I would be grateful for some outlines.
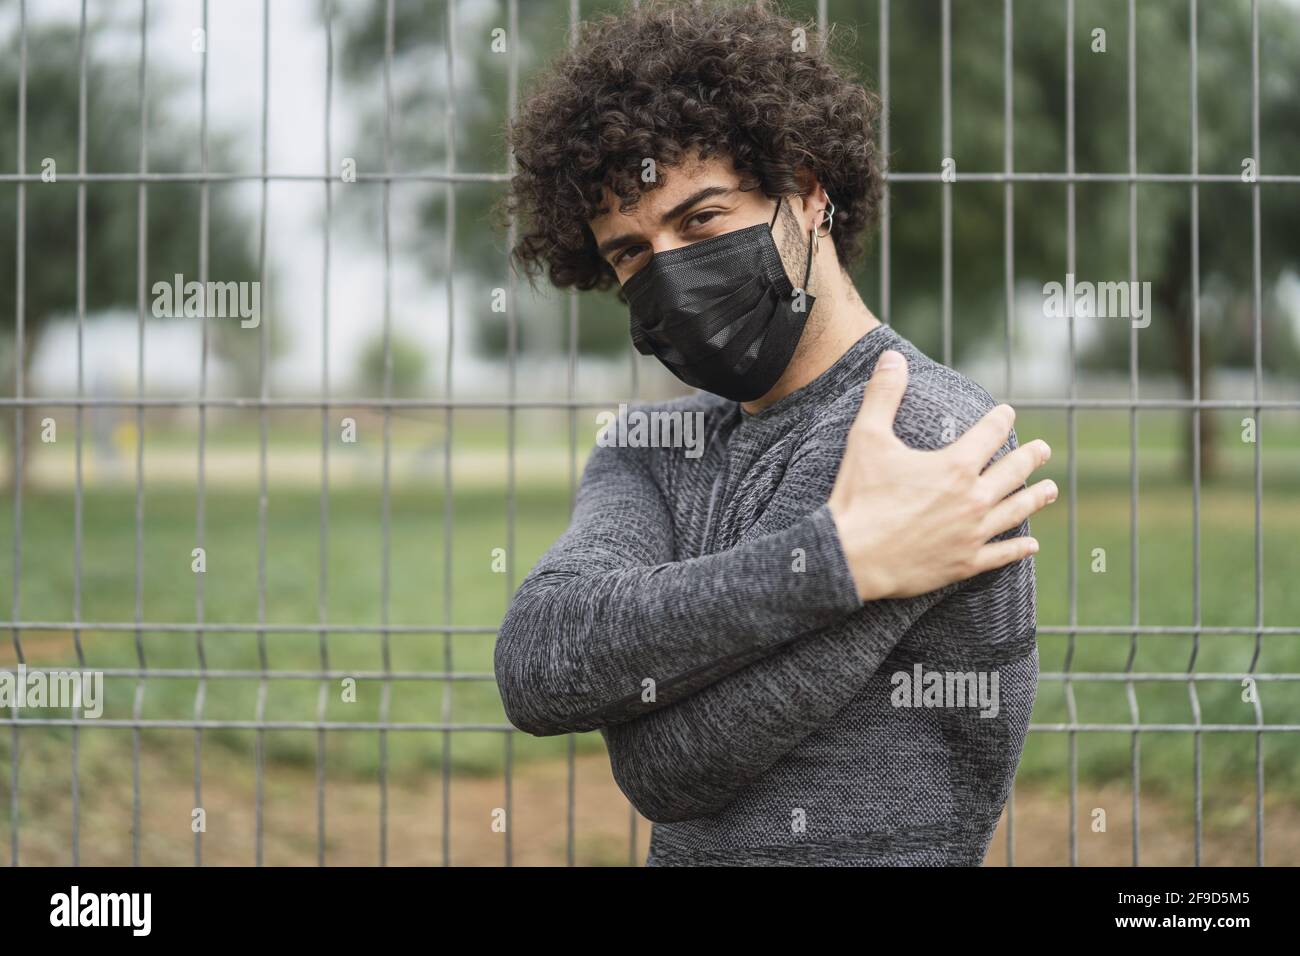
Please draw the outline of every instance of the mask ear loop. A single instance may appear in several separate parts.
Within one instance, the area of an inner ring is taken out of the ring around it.
[[[824,236],[820,234],[817,227],[811,231],[809,252],[806,262],[805,274],[801,288],[806,291],[811,272],[811,268],[814,257],[819,247],[819,239],[829,235],[832,228],[835,209],[834,203],[828,199],[830,210],[823,224],[828,229]],[[772,230],[780,210],[783,197],[778,197],[777,203],[773,218],[769,224],[769,230]]]

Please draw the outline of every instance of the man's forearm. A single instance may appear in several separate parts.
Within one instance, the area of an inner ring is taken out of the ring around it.
[[[496,649],[496,672],[510,722],[534,735],[584,731],[614,724],[676,701],[800,637],[840,621],[861,606],[828,510],[822,507],[785,529],[716,554],[647,567],[575,568],[571,555],[541,562],[521,587],[502,626]],[[795,571],[792,552],[804,551],[804,567]],[[589,560],[595,564],[603,559],[596,548]]]
[[[719,812],[741,791],[859,693],[905,633],[924,613],[961,585],[953,585],[913,599],[873,601],[835,627],[786,647],[673,705],[626,722],[602,728],[615,777],[622,791],[642,815],[656,822],[674,822]]]

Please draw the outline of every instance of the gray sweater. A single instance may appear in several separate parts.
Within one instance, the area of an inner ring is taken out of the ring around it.
[[[601,730],[619,787],[642,815],[655,822],[647,864],[975,865],[982,861],[1016,773],[1037,686],[1034,570],[1030,559],[912,599],[860,601],[826,502],[869,375],[880,352],[891,347],[907,357],[910,379],[894,428],[909,446],[932,449],[946,445],[996,404],[984,389],[924,355],[886,325],[869,331],[820,377],[753,416],[734,403],[705,393],[640,409],[702,413],[706,446],[696,458],[677,448],[596,446],[586,465],[569,527],[524,579],[500,628],[494,669],[508,720],[531,735]]]

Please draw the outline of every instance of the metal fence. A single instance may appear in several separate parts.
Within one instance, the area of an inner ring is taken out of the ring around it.
[[[333,190],[331,118],[336,63],[330,1],[325,1],[326,99],[322,173],[311,176],[278,174],[267,166],[271,4],[262,0],[261,172],[238,175],[208,168],[208,59],[201,58],[200,173],[151,173],[147,124],[142,122],[136,172],[87,172],[86,3],[82,0],[78,170],[61,178],[77,188],[77,270],[78,386],[74,396],[28,396],[20,367],[14,396],[0,398],[22,429],[24,407],[71,407],[76,425],[72,621],[24,620],[21,610],[23,487],[14,487],[12,619],[0,623],[11,635],[17,662],[24,662],[23,633],[66,629],[74,639],[78,672],[92,673],[82,636],[113,631],[135,634],[138,666],[103,670],[107,679],[135,683],[133,717],[95,721],[95,725],[132,732],[132,863],[141,863],[141,732],[152,729],[190,731],[194,741],[194,806],[203,806],[202,751],[205,731],[232,729],[256,732],[256,862],[263,863],[265,734],[276,730],[316,732],[316,860],[326,863],[325,735],[342,732],[376,734],[380,751],[379,860],[389,860],[387,736],[398,732],[437,735],[441,742],[442,861],[451,863],[451,744],[455,733],[501,734],[504,761],[503,798],[507,819],[512,811],[514,729],[506,723],[451,723],[452,690],[456,682],[493,680],[492,674],[456,671],[451,635],[472,633],[490,641],[496,624],[453,625],[452,538],[452,444],[457,410],[504,410],[508,436],[506,519],[507,592],[518,582],[514,542],[518,481],[515,453],[519,410],[556,408],[569,414],[570,495],[577,483],[578,411],[618,402],[580,400],[576,389],[578,304],[571,294],[568,303],[569,352],[566,398],[539,400],[517,395],[515,311],[509,307],[505,401],[456,401],[452,397],[455,293],[447,283],[446,398],[392,398],[390,194],[394,182],[424,181],[445,187],[447,236],[455,236],[458,185],[506,182],[508,174],[460,171],[456,163],[456,44],[448,42],[446,131],[450,160],[442,171],[400,171],[392,163],[394,0],[387,0],[384,68],[386,164],[383,173],[358,173],[357,180],[383,190],[385,381],[383,397],[332,399],[329,362],[330,220]],[[1139,772],[1144,734],[1190,734],[1194,745],[1195,859],[1200,863],[1202,835],[1202,739],[1205,734],[1252,734],[1255,741],[1255,861],[1264,864],[1264,733],[1300,733],[1300,724],[1265,724],[1262,702],[1254,702],[1255,724],[1202,723],[1197,688],[1204,682],[1292,682],[1300,675],[1256,670],[1265,637],[1300,634],[1300,626],[1264,627],[1261,443],[1254,443],[1254,627],[1216,627],[1201,624],[1199,416],[1212,409],[1264,410],[1300,408],[1295,401],[1265,401],[1262,396],[1260,221],[1262,191],[1272,185],[1300,183],[1300,175],[1260,175],[1250,190],[1254,231],[1254,388],[1252,400],[1206,400],[1200,390],[1199,188],[1202,183],[1239,181],[1238,175],[1200,173],[1197,134],[1197,1],[1190,0],[1188,95],[1192,120],[1189,174],[1139,174],[1137,165],[1135,0],[1128,0],[1128,171],[1109,175],[1075,170],[1074,0],[1066,0],[1066,163],[1064,172],[1016,172],[1013,136],[1012,0],[1004,0],[1004,170],[962,174],[961,181],[1003,183],[1005,201],[1006,371],[1003,396],[1019,408],[1063,410],[1068,428],[1069,621],[1038,628],[1069,641],[1065,668],[1039,678],[1064,685],[1069,721],[1031,724],[1031,734],[1067,734],[1069,751],[1068,832],[1071,864],[1078,864],[1078,735],[1131,733],[1132,863],[1141,863]],[[1016,183],[1063,183],[1066,189],[1067,271],[1075,272],[1075,189],[1080,182],[1127,183],[1130,279],[1137,281],[1137,188],[1140,183],[1185,183],[1190,195],[1196,385],[1191,399],[1140,398],[1136,331],[1130,334],[1129,399],[1086,399],[1078,394],[1075,320],[1069,317],[1071,373],[1066,397],[1017,399],[1013,390],[1011,357],[1015,264],[1014,210]],[[150,184],[197,183],[200,197],[199,282],[208,280],[210,185],[241,180],[261,183],[259,269],[265,279],[268,183],[303,179],[320,181],[327,214],[320,255],[323,280],[321,399],[271,397],[266,327],[262,326],[259,395],[223,399],[208,394],[209,340],[206,316],[197,393],[185,399],[146,396],[143,363]],[[144,413],[162,407],[193,408],[198,422],[196,545],[204,547],[207,412],[217,408],[256,410],[259,420],[258,620],[234,625],[205,622],[204,575],[195,575],[194,623],[143,620]],[[1194,421],[1192,622],[1188,627],[1142,625],[1138,599],[1138,413],[1156,409],[1191,409]],[[445,430],[442,619],[417,628],[389,622],[391,419],[402,408],[442,411]],[[81,339],[86,317],[86,191],[89,185],[135,183],[139,194],[138,269],[139,363],[136,398],[91,398],[84,388]],[[327,620],[331,410],[343,407],[376,409],[383,413],[381,619],[376,625]],[[1089,626],[1078,623],[1078,410],[1127,409],[1130,423],[1130,622],[1128,626]],[[269,624],[266,615],[268,412],[278,409],[320,410],[319,614],[315,623]],[[137,428],[135,502],[135,615],[133,621],[82,619],[83,472],[82,436],[85,408],[134,408]],[[24,351],[25,192],[40,176],[27,171],[27,3],[18,0],[20,76],[16,174],[0,174],[0,181],[17,190],[16,347]],[[890,172],[888,182],[927,182],[942,190],[943,361],[952,362],[952,194],[955,184],[935,172]],[[331,684],[345,678],[382,682],[379,721],[328,721],[325,706]],[[1142,682],[1184,683],[1195,718],[1191,723],[1143,723],[1133,688]],[[1246,673],[1204,673],[1193,670],[1201,636],[1253,635],[1255,655]],[[1133,666],[1140,637],[1165,634],[1191,635],[1194,654],[1186,672],[1137,672]],[[1091,682],[1119,682],[1128,691],[1129,719],[1108,723],[1079,722],[1074,687]],[[388,719],[391,687],[397,681],[423,682],[442,691],[440,719],[407,724]],[[209,681],[257,680],[258,708],[249,720],[217,720],[204,715]],[[1070,666],[1078,638],[1129,634],[1131,653],[1123,672],[1091,673]],[[197,679],[192,719],[147,720],[141,713],[151,681]],[[389,641],[392,634],[441,635],[444,667],[435,673],[392,669]],[[318,712],[293,721],[266,719],[268,689],[276,681],[320,682]],[[383,670],[361,672],[331,668],[328,637],[338,632],[372,635],[379,643]],[[19,865],[22,827],[18,796],[23,735],[34,727],[14,709],[0,721],[10,728],[10,863]],[[267,642],[286,632],[318,634],[320,665],[316,670],[287,670],[270,667]],[[149,668],[141,640],[146,631],[194,637],[198,667],[182,669]],[[260,665],[256,670],[209,668],[204,651],[213,637],[254,634]],[[74,711],[70,717],[42,720],[41,726],[71,727],[72,796],[71,859],[80,862],[79,732],[87,725]],[[889,155],[890,0],[878,0],[882,153]],[[942,0],[942,123],[945,155],[952,155],[951,0]],[[1258,0],[1252,0],[1251,84],[1252,155],[1260,156]],[[890,321],[890,195],[885,186],[879,265],[880,315]],[[566,861],[575,862],[575,750],[568,738]],[[142,119],[148,102],[148,0],[140,0],[139,94]],[[518,43],[510,44],[509,108],[514,111],[518,88]],[[1015,796],[1005,818],[1007,861],[1015,860]],[[457,3],[444,3],[448,37],[457,35]],[[630,816],[629,862],[636,865],[638,816]],[[444,266],[447,277],[457,272],[455,242],[449,240]],[[507,0],[510,34],[518,36],[518,0]],[[193,863],[203,864],[204,838],[194,834]],[[827,28],[827,1],[818,0],[819,30]],[[568,0],[570,28],[580,16],[578,0]],[[503,863],[512,863],[512,838],[506,830]],[[202,27],[208,29],[208,3],[203,0]],[[637,394],[635,357],[629,366]]]

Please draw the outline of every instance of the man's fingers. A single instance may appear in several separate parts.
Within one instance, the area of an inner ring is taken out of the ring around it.
[[[990,538],[1021,525],[1028,518],[1056,500],[1059,494],[1056,484],[1050,480],[1043,480],[1002,500],[989,512],[982,525],[981,536]]]
[[[1050,459],[1051,450],[1045,441],[1038,439],[1014,450],[990,465],[978,481],[987,489],[993,498],[1000,499],[1012,493],[1023,485],[1032,472]]]
[[[987,543],[977,553],[975,561],[977,574],[996,569],[1023,559],[1037,552],[1040,547],[1035,539],[1025,536]]]
[[[886,350],[879,357],[865,389],[863,402],[857,420],[859,426],[867,425],[883,434],[893,435],[893,423],[906,388],[908,377],[906,361],[901,354],[893,350]]]
[[[1015,419],[1015,412],[1010,405],[1002,404],[992,409],[953,443],[950,447],[955,450],[978,468],[982,469],[1006,441]]]

